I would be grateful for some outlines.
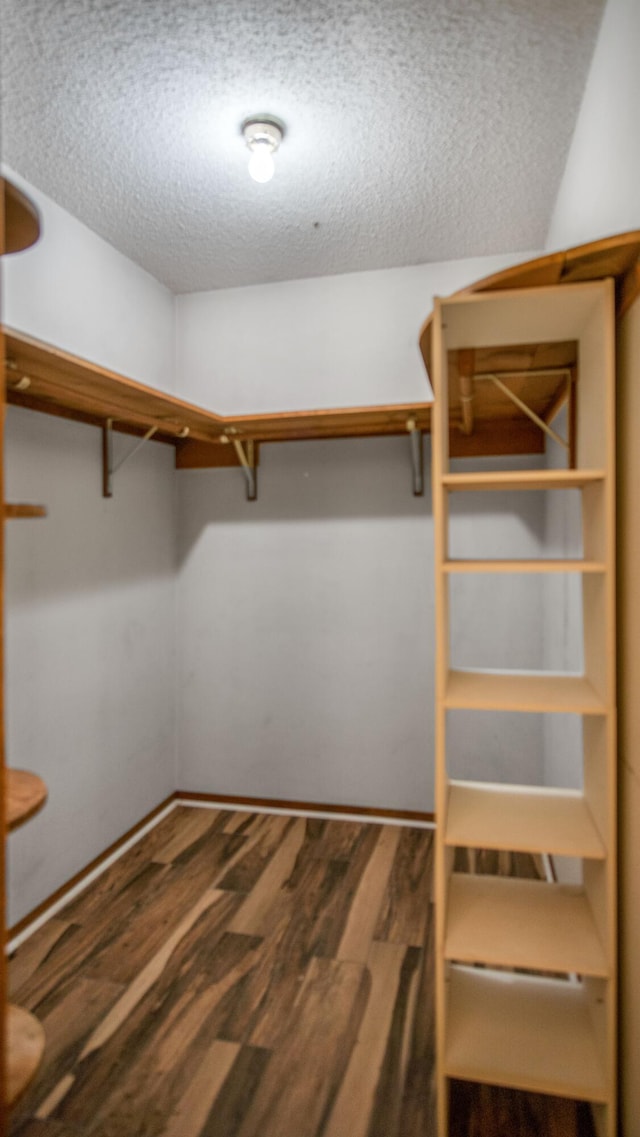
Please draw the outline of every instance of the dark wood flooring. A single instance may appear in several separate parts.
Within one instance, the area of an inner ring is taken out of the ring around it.
[[[434,1125],[431,883],[433,834],[428,830],[179,807],[17,950],[10,967],[12,998],[35,1012],[46,1027],[47,1050],[39,1076],[13,1113],[12,1137],[433,1137]],[[453,1093],[451,1137],[577,1137],[580,1113],[574,1104],[460,1084]],[[537,870],[531,859],[518,864],[482,855],[456,867],[530,875]]]

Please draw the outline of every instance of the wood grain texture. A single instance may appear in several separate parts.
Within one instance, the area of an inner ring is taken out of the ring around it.
[[[179,807],[13,954],[11,966],[16,991],[42,1018],[49,1041],[42,1070],[13,1116],[11,1137],[432,1137],[434,1116],[433,925],[431,902],[433,831],[355,822]],[[498,1107],[506,1118],[504,1131],[526,1136],[578,1137],[578,1130],[564,1125],[567,1106],[546,1103],[538,1128],[520,1125],[526,1106],[473,1105],[474,1090],[463,1086],[456,1137],[481,1137],[476,1117]],[[464,850],[460,868],[538,876],[534,859]],[[509,1128],[509,1118],[517,1118],[520,1128]]]

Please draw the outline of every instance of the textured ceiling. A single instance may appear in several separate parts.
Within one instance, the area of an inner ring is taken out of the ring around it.
[[[541,247],[545,239],[604,6],[604,0],[103,0],[2,0],[3,160],[176,292],[231,286]],[[261,110],[281,117],[287,129],[272,182],[261,186],[249,180],[241,120]]]

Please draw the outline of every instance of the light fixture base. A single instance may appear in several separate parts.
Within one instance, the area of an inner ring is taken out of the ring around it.
[[[244,121],[241,128],[248,148],[252,150],[259,145],[268,146],[272,154],[278,149],[284,135],[284,125],[271,116],[260,115],[249,118]]]

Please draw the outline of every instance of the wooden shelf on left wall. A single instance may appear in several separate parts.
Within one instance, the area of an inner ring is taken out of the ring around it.
[[[4,508],[4,515],[5,519],[27,518],[42,518],[47,516],[47,510],[45,506],[22,503],[5,503]]]
[[[12,831],[36,815],[45,804],[48,796],[48,790],[44,781],[37,775],[31,772],[12,768],[7,768],[5,772],[6,800],[6,816],[8,830]]]

